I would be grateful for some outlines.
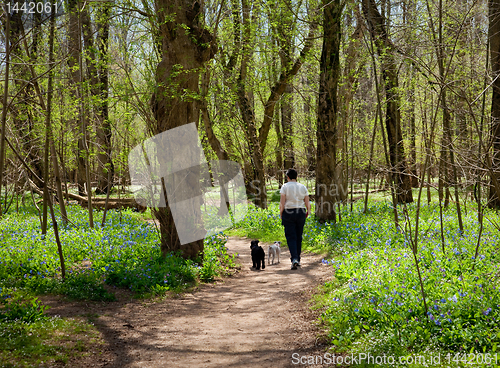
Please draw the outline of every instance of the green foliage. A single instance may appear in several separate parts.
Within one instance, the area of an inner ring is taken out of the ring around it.
[[[71,273],[63,282],[59,282],[56,288],[52,292],[65,295],[72,299],[83,300],[106,301],[111,301],[115,300],[115,296],[107,291],[103,286],[99,277],[96,273],[86,270],[84,271]]]
[[[43,362],[66,362],[69,356],[82,351],[81,345],[79,349],[75,349],[78,342],[83,343],[84,349],[86,344],[85,339],[89,334],[93,334],[92,328],[88,323],[69,320],[64,320],[58,317],[46,317],[45,312],[47,307],[42,305],[37,298],[33,298],[22,291],[14,288],[0,288],[0,367],[31,367],[38,366]],[[85,337],[80,336],[81,332],[85,332]],[[60,339],[65,338],[62,344]]]
[[[72,320],[66,320],[56,317],[45,317],[29,323],[25,321],[0,321],[0,367],[13,367],[26,368],[58,365],[67,362],[69,358],[91,349],[98,332],[90,323]]]
[[[235,254],[229,255],[227,252],[227,248],[225,244],[227,243],[227,236],[222,233],[218,233],[205,239],[205,248],[202,267],[200,269],[200,279],[205,282],[210,282],[214,281],[215,277],[222,274],[228,274],[230,269],[235,267]]]
[[[444,217],[445,252],[443,253],[440,241],[440,224],[436,205],[422,207],[419,250],[417,256],[422,275],[428,310],[426,315],[413,254],[409,247],[408,234],[395,228],[391,219],[392,209],[385,205],[375,205],[370,208],[371,215],[363,215],[359,206],[354,213],[343,213],[343,222],[334,226],[325,226],[321,232],[327,238],[335,258],[322,261],[333,266],[336,278],[327,288],[320,304],[325,309],[320,319],[329,327],[331,340],[339,351],[357,351],[403,355],[428,349],[458,352],[495,352],[500,342],[500,328],[497,323],[500,316],[500,300],[498,272],[500,255],[496,246],[497,238],[492,228],[484,232],[478,259],[474,259],[479,225],[471,213],[466,220],[467,227],[462,237],[458,232],[457,218],[452,208],[447,210]],[[409,206],[410,216],[414,215],[414,206]],[[307,235],[312,239],[318,236],[317,232]],[[492,213],[488,216],[498,216]]]
[[[269,200],[271,202],[280,202],[280,192],[281,191],[277,190],[272,192],[271,193]]]
[[[51,228],[44,240],[40,239],[38,217],[29,211],[9,215],[0,221],[0,341],[0,367],[27,367],[64,363],[71,357],[87,350],[93,341],[87,341],[90,334],[95,334],[94,328],[86,323],[47,317],[44,313],[46,309],[33,294],[53,293],[80,300],[111,301],[116,297],[108,291],[110,286],[125,287],[141,296],[152,295],[162,295],[169,291],[182,291],[197,280],[212,281],[218,276],[229,272],[229,268],[235,266],[234,257],[227,254],[227,238],[222,232],[206,238],[204,255],[196,262],[184,259],[172,253],[163,259],[160,251],[158,234],[153,226],[146,224],[132,212],[108,212],[106,227],[101,228],[99,219],[101,212],[94,212],[96,228],[89,228],[86,211],[79,207],[67,207],[72,224],[60,228],[67,271],[65,281],[61,278],[56,246]]]
[[[205,255],[197,262],[184,259],[177,254],[172,253],[164,258],[161,253],[158,234],[155,227],[146,223],[129,211],[118,212],[112,211],[108,212],[106,225],[101,228],[99,218],[103,212],[94,212],[95,228],[89,228],[86,211],[79,207],[69,206],[68,211],[72,223],[60,229],[60,233],[67,270],[65,281],[60,277],[60,265],[54,236],[51,227],[44,240],[40,239],[38,218],[29,212],[8,215],[0,223],[0,286],[23,288],[35,293],[49,293],[65,295],[71,299],[113,301],[115,296],[107,291],[104,284],[117,287],[124,287],[138,294],[157,293],[169,290],[180,291],[196,281],[199,276],[201,280],[211,280],[234,265],[225,245],[227,238],[221,233],[205,239]]]
[[[179,256],[171,253],[165,258],[162,257],[161,252],[155,252],[148,257],[139,257],[131,259],[125,259],[115,260],[115,264],[110,265],[106,278],[106,284],[129,288],[132,291],[141,293],[151,290],[154,286],[158,292],[158,286],[163,286],[165,290],[172,289],[178,289],[186,284],[195,280],[196,273],[193,268],[196,267],[191,260],[185,260]]]
[[[257,238],[263,241],[276,241],[278,240],[285,241],[283,230],[279,216],[279,203],[273,202],[268,204],[268,209],[263,210],[255,206],[248,206],[248,212],[244,219],[237,223],[236,229],[230,231],[231,234],[243,236],[247,236],[251,238]]]
[[[0,288],[0,322],[7,322],[18,321],[26,323],[32,323],[38,320],[45,318],[44,312],[47,308],[39,303],[38,299],[36,298],[26,302],[15,290],[7,290]]]
[[[459,234],[456,213],[451,207],[444,214],[445,253],[442,251],[439,216],[439,208],[435,204],[423,206],[420,213],[419,249],[417,257],[422,275],[428,309],[425,313],[415,261],[408,241],[410,234],[394,227],[392,206],[379,202],[369,207],[367,215],[362,213],[363,203],[355,204],[353,213],[342,210],[342,222],[335,224],[321,224],[311,217],[306,220],[303,244],[304,248],[329,252],[330,256],[322,261],[333,268],[335,278],[323,286],[322,293],[316,297],[316,307],[322,309],[321,321],[328,328],[330,340],[337,352],[362,352],[374,355],[389,354],[403,356],[413,353],[438,352],[493,353],[498,352],[500,340],[500,278],[500,257],[497,232],[486,220],[478,257],[474,259],[479,227],[475,213],[470,213],[463,218],[466,226],[463,236]],[[244,220],[239,223],[237,232],[251,236],[262,234],[264,241],[283,240],[283,229],[280,223],[277,204],[270,204],[268,211],[252,207]],[[415,229],[415,205],[409,205],[408,209],[412,229]],[[491,212],[486,216],[498,223],[498,214]],[[404,226],[405,220],[400,217],[400,223]]]

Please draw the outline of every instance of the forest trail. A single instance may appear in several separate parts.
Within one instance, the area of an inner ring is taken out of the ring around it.
[[[157,368],[162,367],[196,368],[229,367],[271,367],[276,368],[313,366],[292,364],[292,354],[297,352],[300,356],[324,354],[324,347],[318,338],[319,330],[313,323],[316,317],[309,309],[307,302],[311,292],[317,285],[332,277],[332,268],[322,265],[320,256],[313,254],[302,254],[302,266],[297,270],[291,270],[288,248],[282,247],[280,263],[266,266],[264,271],[251,270],[250,239],[230,238],[227,244],[230,253],[238,253],[237,262],[241,264],[241,270],[234,275],[212,284],[204,284],[192,293],[185,293],[178,297],[149,301],[131,299],[108,303],[87,303],[81,315],[95,315],[94,322],[105,341],[103,352],[75,362],[67,362],[73,367]],[[63,310],[61,304],[57,303],[49,309],[51,314],[68,315],[69,310]],[[80,308],[75,302],[73,313],[77,313]],[[267,244],[261,244],[266,252],[267,263]]]

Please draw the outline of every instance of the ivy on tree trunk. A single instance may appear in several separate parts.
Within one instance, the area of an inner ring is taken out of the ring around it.
[[[213,37],[208,30],[202,28],[201,23],[203,13],[200,3],[187,0],[156,0],[155,4],[161,45],[161,60],[156,69],[156,90],[151,99],[154,120],[150,129],[153,134],[159,134],[170,129],[193,123],[199,124],[199,83],[204,63],[214,56],[216,46]],[[203,250],[203,240],[181,245],[179,239],[173,218],[167,202],[167,207],[161,207],[155,210],[155,215],[160,224],[161,242],[161,249],[164,256],[170,251],[181,251],[182,256],[186,258],[196,258]],[[189,190],[193,193],[201,193],[199,181],[195,180],[186,180],[187,185],[193,186]],[[185,147],[177,154],[181,156],[193,154],[193,147]],[[192,208],[194,216],[201,216],[200,207]]]

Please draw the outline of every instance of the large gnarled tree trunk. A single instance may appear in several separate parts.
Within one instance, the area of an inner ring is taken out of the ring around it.
[[[152,99],[152,107],[155,119],[154,126],[150,127],[153,134],[158,134],[170,129],[193,123],[199,124],[199,105],[195,99],[199,92],[200,70],[204,63],[213,57],[215,49],[213,38],[207,30],[200,28],[200,18],[204,16],[199,2],[186,0],[156,0],[155,4],[161,41],[161,60],[157,67],[156,73],[157,89]],[[161,241],[161,249],[164,256],[170,251],[180,250],[184,258],[196,258],[203,250],[203,240],[196,241],[181,245],[172,214],[168,206],[155,210],[155,214],[160,223]],[[195,180],[189,180],[185,183],[191,186],[191,193],[201,193],[199,181]],[[180,156],[192,155],[193,147],[185,147],[185,151],[176,153]],[[194,209],[193,217],[198,215],[199,207]]]

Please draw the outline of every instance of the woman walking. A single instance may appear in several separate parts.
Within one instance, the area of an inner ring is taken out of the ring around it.
[[[286,174],[288,182],[283,185],[280,191],[280,217],[285,230],[285,235],[290,253],[292,265],[290,269],[295,270],[300,264],[300,260],[302,241],[302,237],[305,221],[309,214],[311,208],[307,189],[304,185],[297,182],[297,171],[293,169],[289,169]]]

